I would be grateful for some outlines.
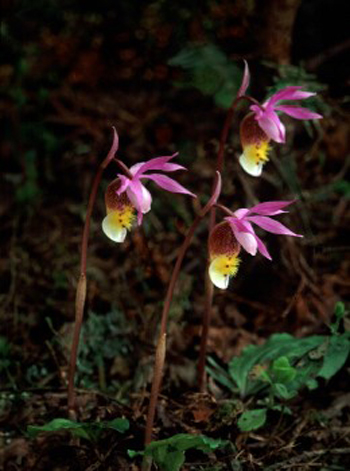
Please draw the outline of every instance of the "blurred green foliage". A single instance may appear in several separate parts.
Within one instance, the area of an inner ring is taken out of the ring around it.
[[[212,97],[216,105],[225,109],[229,108],[233,100],[236,95],[242,80],[242,71],[240,67],[230,61],[223,51],[213,44],[196,45],[190,43],[176,55],[168,61],[169,65],[182,68],[185,72],[184,79],[175,83],[176,86],[183,88],[194,88],[201,92],[203,95]]]
[[[132,348],[129,341],[129,337],[126,334],[126,329],[132,328],[127,326],[123,315],[119,310],[114,310],[102,316],[90,311],[82,328],[81,338],[77,366],[77,374],[78,382],[83,387],[91,388],[96,387],[107,390],[113,389],[113,386],[104,384],[104,380],[106,363],[119,356],[128,356]],[[96,379],[96,370],[100,376],[98,382]]]
[[[217,449],[226,447],[231,444],[227,440],[215,439],[202,435],[178,434],[166,439],[152,442],[147,446],[143,452],[136,452],[128,449],[128,453],[131,458],[141,455],[147,457],[151,457],[154,462],[158,465],[161,471],[180,471],[185,461],[185,452],[192,449],[201,451],[205,453],[209,453]]]
[[[39,434],[45,432],[58,432],[66,430],[70,432],[74,436],[88,440],[95,443],[100,437],[103,431],[109,429],[122,433],[126,432],[129,428],[129,421],[124,418],[117,418],[110,421],[80,423],[64,418],[57,418],[41,426],[28,426],[27,430],[28,434],[31,438],[35,438]]]
[[[219,383],[241,397],[252,396],[263,396],[258,402],[266,407],[244,412],[239,420],[238,424],[243,431],[253,430],[265,424],[267,409],[278,410],[290,414],[290,410],[284,402],[296,396],[301,389],[305,387],[311,390],[319,386],[318,379],[329,380],[343,367],[350,353],[350,332],[346,331],[341,333],[342,322],[347,312],[343,303],[338,302],[335,308],[335,322],[330,325],[330,335],[321,335],[298,338],[286,333],[274,334],[262,345],[251,345],[245,348],[240,356],[235,357],[229,362],[227,370],[216,363],[213,358],[209,358],[208,372]]]

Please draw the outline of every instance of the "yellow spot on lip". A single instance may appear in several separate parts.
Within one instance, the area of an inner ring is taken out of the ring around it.
[[[110,224],[117,226],[126,228],[126,229],[130,230],[133,222],[135,218],[135,212],[133,207],[129,205],[124,206],[122,210],[111,209],[107,207],[107,213],[109,216]]]
[[[222,255],[215,257],[212,262],[213,266],[217,272],[223,274],[221,275],[229,276],[233,276],[237,273],[240,261],[241,260],[237,257],[225,255]]]
[[[258,144],[251,144],[244,147],[244,154],[247,160],[248,159],[253,164],[257,165],[258,164],[264,164],[269,160],[268,153],[270,149],[268,142],[261,142]]]
[[[229,278],[236,275],[239,266],[240,260],[237,256],[231,255],[221,255],[213,258],[210,264],[209,271],[209,275],[212,282],[217,287],[222,289],[226,289],[228,285]]]

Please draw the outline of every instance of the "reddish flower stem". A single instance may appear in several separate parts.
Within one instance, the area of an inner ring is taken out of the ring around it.
[[[89,199],[83,232],[81,248],[80,276],[77,287],[75,306],[75,321],[68,373],[68,413],[71,418],[75,419],[75,405],[74,382],[80,334],[82,325],[86,295],[86,277],[87,255],[88,242],[91,216],[95,202],[98,189],[103,172],[112,160],[118,147],[118,137],[115,128],[113,128],[114,134],[113,142],[110,150],[107,156],[100,165],[94,179]]]
[[[209,266],[209,262],[208,260],[205,281],[205,301],[202,322],[202,328],[198,366],[198,382],[199,390],[203,393],[206,389],[206,378],[205,369],[208,337],[211,320],[211,316],[213,297],[213,286],[210,280],[208,270]],[[256,105],[261,106],[254,98],[246,95],[244,95],[235,98],[227,113],[224,125],[221,133],[216,163],[216,171],[222,173],[224,164],[224,157],[225,145],[227,141],[228,135],[236,108],[237,104],[242,100],[247,100]],[[216,210],[215,205],[210,209],[209,228],[209,235],[215,225],[216,217]]]
[[[171,277],[166,296],[162,313],[161,322],[156,351],[153,378],[145,432],[145,447],[152,441],[152,432],[157,402],[159,394],[164,365],[166,352],[166,336],[168,316],[170,307],[174,292],[175,287],[180,271],[183,260],[187,250],[191,242],[196,229],[201,221],[216,202],[221,190],[221,176],[217,171],[215,184],[212,195],[206,206],[201,211],[197,216],[186,234],[185,239],[180,249]],[[149,469],[149,460],[144,460],[143,470]]]

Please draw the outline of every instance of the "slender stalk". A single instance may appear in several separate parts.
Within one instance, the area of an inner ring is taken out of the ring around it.
[[[113,159],[118,147],[118,136],[114,127],[113,130],[114,133],[112,146],[106,158],[102,161],[96,174],[93,183],[89,199],[83,232],[81,248],[80,276],[77,287],[75,306],[75,321],[68,373],[68,413],[71,418],[75,419],[75,405],[74,382],[80,334],[82,325],[86,295],[86,277],[87,255],[88,242],[91,216],[95,202],[98,189],[103,172],[108,165]]]
[[[191,242],[196,229],[201,221],[210,210],[217,200],[221,190],[221,176],[217,171],[216,176],[215,186],[211,197],[207,204],[197,216],[187,232],[185,239],[181,247],[174,267],[164,303],[161,320],[160,331],[157,344],[152,385],[145,432],[145,446],[149,444],[152,440],[152,432],[157,402],[161,384],[166,352],[166,335],[168,316],[171,303],[175,287],[180,271],[183,260],[187,250]],[[145,471],[150,468],[150,464],[149,460],[145,459],[143,465],[143,471]]]
[[[208,260],[205,281],[205,301],[202,322],[202,327],[198,367],[198,382],[199,390],[203,393],[206,389],[206,378],[205,369],[207,348],[209,329],[211,321],[211,316],[213,296],[213,286],[210,280],[208,270],[209,266],[209,262]],[[216,171],[222,173],[224,165],[224,155],[225,145],[227,141],[229,131],[237,105],[242,100],[246,100],[261,107],[260,103],[250,96],[242,95],[235,98],[227,113],[223,128],[221,133],[216,163]],[[214,204],[210,211],[209,226],[209,235],[215,225],[216,217],[216,209]]]

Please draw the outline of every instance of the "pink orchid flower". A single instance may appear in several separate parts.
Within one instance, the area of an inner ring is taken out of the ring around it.
[[[279,143],[284,143],[286,139],[285,127],[277,114],[277,111],[282,112],[294,118],[302,120],[321,119],[321,115],[302,107],[286,104],[279,104],[279,102],[286,100],[303,100],[315,95],[315,93],[303,91],[301,86],[289,86],[280,90],[274,94],[262,105],[254,104],[250,106],[251,113],[246,116],[241,123],[240,128],[240,135],[243,152],[239,158],[240,164],[245,171],[251,175],[257,177],[261,175],[264,166],[269,159],[268,154],[270,149],[269,142],[273,140]],[[242,83],[238,93],[238,97],[243,96],[249,86],[250,78],[250,74],[248,66],[245,60],[245,68]]]
[[[245,208],[241,208],[234,212],[234,216],[230,216],[225,218],[229,223],[234,234],[239,244],[250,254],[254,256],[259,251],[265,257],[270,260],[272,259],[265,245],[256,234],[252,225],[255,224],[268,232],[276,234],[298,237],[303,237],[302,235],[294,233],[285,226],[279,222],[267,216],[273,216],[287,212],[282,209],[295,201],[276,201],[261,203],[249,209]]]
[[[322,115],[311,111],[305,108],[293,105],[283,105],[277,104],[281,101],[288,100],[303,100],[315,95],[314,93],[301,90],[303,86],[288,86],[278,91],[269,98],[261,107],[258,105],[253,105],[249,108],[254,112],[257,121],[260,127],[266,134],[269,138],[279,143],[285,143],[285,127],[276,112],[276,111],[280,111],[296,119],[303,120],[321,119]]]
[[[152,180],[161,188],[169,192],[187,194],[195,197],[197,196],[169,177],[159,173],[146,173],[144,172],[157,170],[165,172],[171,172],[185,169],[185,167],[169,162],[178,155],[178,152],[170,156],[164,156],[151,159],[146,162],[142,162],[134,165],[130,168],[131,178],[121,174],[117,174],[121,184],[117,191],[117,195],[121,195],[125,191],[129,199],[136,209],[138,213],[138,224],[141,225],[143,214],[148,213],[151,207],[152,196],[145,186],[143,185],[142,180]]]

